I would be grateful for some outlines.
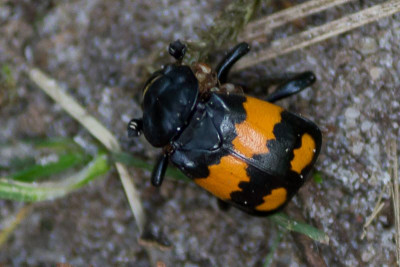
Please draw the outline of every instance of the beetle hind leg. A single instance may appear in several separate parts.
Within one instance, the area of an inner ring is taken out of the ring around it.
[[[316,81],[316,78],[313,72],[309,71],[307,71],[299,74],[288,80],[282,84],[278,86],[278,88],[274,92],[267,96],[266,101],[270,102],[274,102],[298,93],[310,86]]]

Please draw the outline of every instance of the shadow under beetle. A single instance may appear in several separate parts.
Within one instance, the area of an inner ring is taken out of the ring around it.
[[[321,132],[315,124],[272,103],[297,93],[314,83],[316,79],[312,72],[304,72],[286,81],[263,101],[243,94],[240,87],[226,82],[229,70],[240,58],[249,52],[250,48],[247,43],[240,43],[225,56],[215,71],[203,63],[194,63],[191,67],[181,63],[187,47],[178,40],[170,44],[169,52],[177,61],[173,64],[168,64],[164,68],[153,73],[146,83],[143,90],[143,118],[131,120],[128,126],[128,136],[138,136],[143,132],[147,140],[155,147],[163,147],[163,152],[159,158],[151,176],[151,181],[154,186],[161,186],[169,161],[200,186],[212,193],[223,203],[228,203],[253,215],[268,215],[282,208],[293,196],[304,183],[308,174],[316,160],[321,148]]]

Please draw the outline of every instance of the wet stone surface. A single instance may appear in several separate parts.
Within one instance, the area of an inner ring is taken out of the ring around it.
[[[12,157],[30,155],[39,161],[43,155],[20,143],[23,138],[44,137],[72,137],[89,147],[94,141],[85,130],[31,83],[24,72],[31,66],[38,67],[59,81],[60,85],[115,134],[126,151],[154,163],[158,150],[152,148],[141,138],[129,141],[126,135],[126,125],[130,118],[140,115],[141,86],[151,71],[172,59],[164,55],[169,42],[179,38],[196,40],[200,31],[206,29],[230,1],[203,2],[193,1],[49,1],[34,1],[0,2],[0,66],[8,65],[13,70],[14,90],[0,91],[0,143],[7,147],[0,147],[0,165],[7,165]],[[385,187],[390,181],[388,149],[392,140],[400,141],[400,15],[395,15],[305,49],[280,57],[231,76],[233,81],[247,81],[251,84],[268,77],[287,72],[314,71],[319,79],[312,88],[279,104],[314,121],[323,130],[323,147],[315,169],[321,174],[322,182],[317,183],[311,178],[285,212],[290,215],[298,209],[307,222],[325,231],[330,237],[330,245],[318,245],[319,253],[329,266],[395,266],[394,222],[389,194]],[[174,244],[168,251],[142,247],[137,241],[138,231],[116,172],[112,170],[102,179],[62,199],[35,204],[32,211],[0,250],[0,263],[13,266],[35,266],[66,262],[76,266],[154,266],[158,260],[170,266],[260,266],[277,236],[277,227],[266,218],[255,218],[233,209],[225,213],[219,210],[214,198],[191,183],[167,179],[159,191],[150,186],[148,171],[129,168],[141,193],[144,207],[152,214],[154,227],[163,231]],[[273,266],[306,266],[291,234],[285,234],[274,255]],[[356,3],[331,10],[301,21],[300,27],[316,25],[362,8]],[[0,200],[0,230],[24,204]],[[365,238],[361,239],[364,224],[374,208],[382,191],[385,208],[368,228]],[[274,36],[281,37],[299,31],[299,22],[284,27]],[[267,94],[261,84],[247,89],[246,93],[262,97]],[[363,8],[380,1],[364,1]],[[262,6],[263,15],[271,11],[270,7]]]

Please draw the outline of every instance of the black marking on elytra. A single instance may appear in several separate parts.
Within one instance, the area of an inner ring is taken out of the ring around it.
[[[209,174],[209,166],[219,164],[222,157],[232,154],[248,164],[246,171],[250,181],[242,182],[238,185],[242,190],[232,192],[230,203],[235,206],[249,213],[256,215],[267,215],[283,208],[304,182],[306,177],[318,154],[321,143],[321,133],[315,124],[294,114],[285,111],[281,113],[282,120],[273,129],[276,139],[267,142],[269,153],[255,155],[251,158],[244,158],[234,153],[232,142],[237,136],[235,125],[246,119],[246,112],[243,105],[247,98],[237,95],[224,95],[213,93],[206,103],[200,103],[189,124],[173,144],[175,151],[171,156],[171,161],[190,178],[207,178]],[[291,169],[290,163],[294,156],[293,150],[301,146],[301,137],[305,132],[309,133],[315,140],[317,150],[311,163],[302,172],[303,178]],[[271,194],[272,190],[281,187],[285,188],[287,192],[286,202],[275,210],[269,211],[256,211],[256,207],[264,202],[263,198]]]
[[[208,166],[220,164],[221,158],[230,154],[229,148],[232,148],[232,142],[237,136],[235,128],[235,124],[239,123],[246,119],[246,112],[242,104],[247,100],[244,96],[230,94],[229,96],[212,92],[210,98],[204,103],[200,103],[189,124],[183,131],[177,140],[173,142],[175,152],[171,156],[171,161],[183,172],[190,178],[207,178],[209,174]]]
[[[231,199],[235,202],[251,209],[263,203],[263,196],[267,195],[271,193],[271,189],[275,187],[274,182],[276,179],[272,176],[251,165],[249,165],[246,170],[248,177],[250,177],[250,182],[240,182],[239,187],[243,190],[239,191],[231,192]]]
[[[251,165],[249,165],[246,170],[248,177],[250,177],[250,182],[240,182],[239,187],[243,190],[239,191],[235,191],[230,194],[231,198],[231,202],[237,207],[249,213],[254,215],[263,216],[271,214],[284,207],[285,203],[281,206],[274,210],[268,211],[259,211],[254,208],[264,203],[263,197],[271,194],[273,189],[284,187],[287,191],[289,187],[282,185],[282,177],[270,175]]]
[[[253,155],[252,161],[257,162],[264,167],[258,168],[250,163],[246,170],[250,182],[241,182],[239,185],[242,191],[235,191],[231,193],[231,200],[245,210],[256,215],[266,215],[277,210],[265,212],[263,211],[255,211],[256,206],[263,204],[265,196],[270,195],[272,190],[283,186],[287,191],[287,196],[286,203],[276,209],[282,208],[287,203],[303,184],[309,171],[318,155],[321,142],[321,133],[315,124],[309,121],[284,110],[281,114],[281,122],[275,125],[273,131],[276,138],[267,142],[269,153]],[[310,134],[315,140],[317,150],[312,161],[309,165],[302,170],[301,176],[297,173],[291,170],[291,161],[294,157],[293,151],[301,146],[301,141],[302,135],[306,132]]]
[[[306,182],[307,175],[311,169],[315,162],[319,154],[321,147],[322,140],[322,136],[321,132],[317,126],[311,121],[307,119],[292,113],[285,111],[281,114],[283,120],[287,121],[291,125],[297,130],[297,138],[296,142],[293,147],[293,150],[301,147],[301,140],[303,135],[307,133],[312,137],[315,143],[315,152],[311,161],[301,172],[302,178],[295,171],[290,171],[294,173],[292,177],[296,177],[294,183],[296,183],[297,179],[300,178],[304,184],[305,180]],[[274,128],[274,135],[281,134],[283,132],[275,132]],[[293,152],[289,162],[294,158]],[[288,170],[290,170],[291,168],[290,164]],[[288,180],[292,181],[293,179]]]

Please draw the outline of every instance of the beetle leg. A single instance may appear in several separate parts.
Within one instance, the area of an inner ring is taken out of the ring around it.
[[[219,64],[217,67],[217,76],[220,83],[225,83],[227,79],[228,74],[231,68],[238,60],[249,52],[250,48],[249,44],[242,42],[234,47],[223,59]]]
[[[128,136],[131,137],[136,137],[140,136],[143,128],[143,123],[142,119],[132,119],[128,124],[128,129],[127,127],[128,132]]]
[[[217,197],[218,208],[219,206],[220,210],[226,211],[230,209],[231,205],[228,203],[218,198]]]
[[[267,96],[266,101],[270,102],[274,102],[300,92],[304,89],[312,85],[316,80],[315,74],[310,71],[308,71],[297,75],[285,82],[281,85],[271,94]]]
[[[151,177],[151,182],[153,186],[158,187],[162,184],[168,164],[168,160],[169,160],[168,154],[161,154],[153,170]]]
[[[186,46],[186,45],[181,43],[179,39],[171,43],[170,44],[168,50],[169,54],[175,58],[178,62],[181,62],[186,52],[187,47]]]

